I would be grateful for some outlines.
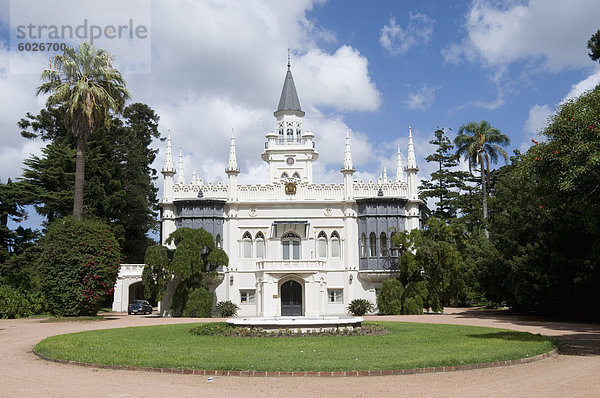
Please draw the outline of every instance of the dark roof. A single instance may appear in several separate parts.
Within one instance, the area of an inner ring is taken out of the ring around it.
[[[288,110],[301,111],[301,108],[297,93],[295,86],[290,68],[288,67],[277,111]]]

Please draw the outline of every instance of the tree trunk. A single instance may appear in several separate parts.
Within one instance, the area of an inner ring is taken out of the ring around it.
[[[76,160],[75,181],[74,194],[73,217],[78,220],[82,220],[83,206],[83,197],[85,177],[85,159],[86,141],[82,134],[77,135],[77,151]]]
[[[486,178],[485,171],[483,163],[483,155],[482,157],[480,153],[481,174],[482,196],[483,217],[484,222],[484,224],[488,217],[487,201]],[[489,237],[489,233],[487,229],[487,226],[484,226],[484,230],[486,237],[490,238]]]

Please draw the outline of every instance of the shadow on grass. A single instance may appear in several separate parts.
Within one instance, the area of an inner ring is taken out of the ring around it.
[[[511,341],[522,341],[531,342],[544,341],[550,338],[540,335],[536,335],[528,333],[515,331],[501,331],[497,332],[478,334],[472,334],[466,335],[471,338],[492,339],[499,339]]]
[[[518,325],[539,327],[554,331],[563,332],[564,334],[552,337],[558,342],[558,353],[565,355],[590,356],[600,356],[600,325],[596,323],[572,322],[557,320],[552,318],[539,315],[529,315],[517,314],[502,310],[479,310],[465,309],[465,311],[455,314],[459,317],[470,318],[490,319],[509,322]]]

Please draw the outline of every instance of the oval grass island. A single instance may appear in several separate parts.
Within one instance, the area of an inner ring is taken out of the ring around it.
[[[307,372],[325,375],[356,375],[418,373],[422,371],[443,371],[485,366],[471,366],[478,364],[495,366],[528,361],[535,357],[541,358],[556,348],[554,341],[549,337],[510,330],[470,326],[392,322],[365,322],[382,326],[391,333],[383,335],[363,336],[250,337],[202,336],[192,334],[188,331],[199,324],[185,324],[135,327],[89,331],[48,337],[33,348],[36,354],[46,359],[93,366],[150,370],[180,373],[218,374],[261,375],[280,375]]]

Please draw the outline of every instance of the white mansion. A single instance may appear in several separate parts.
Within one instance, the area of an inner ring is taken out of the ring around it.
[[[412,138],[409,131],[407,164],[403,170],[399,149],[395,178],[388,178],[385,172],[375,183],[355,180],[349,137],[346,136],[344,160],[340,184],[318,184],[313,182],[313,162],[318,159],[313,133],[302,130],[303,115],[289,64],[278,107],[275,112],[276,130],[266,135],[267,142],[261,157],[269,165],[268,185],[239,185],[237,179],[240,172],[237,164],[235,142],[232,135],[226,172],[228,183],[205,183],[194,174],[192,181],[185,183],[181,152],[177,172],[174,168],[170,135],[167,142],[165,165],[162,171],[164,179],[161,220],[162,224],[161,237],[163,245],[171,232],[182,227],[203,228],[214,236],[215,242],[229,255],[229,264],[208,287],[215,292],[217,301],[231,300],[239,306],[238,316],[317,316],[346,314],[348,305],[354,298],[363,298],[375,303],[378,289],[397,267],[397,251],[390,247],[391,238],[396,232],[420,228],[419,200],[417,196],[417,169]],[[169,314],[168,294],[159,310],[163,314]]]

